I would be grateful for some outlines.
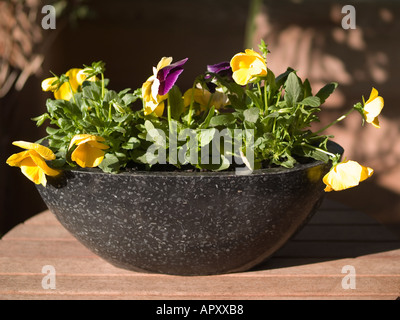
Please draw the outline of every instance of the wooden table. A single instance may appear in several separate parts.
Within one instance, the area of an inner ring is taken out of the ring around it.
[[[49,211],[42,212],[24,223],[17,226],[0,240],[0,299],[97,299],[184,300],[188,299],[205,300],[312,299],[387,299],[394,300],[400,296],[400,239],[367,215],[350,209],[332,201],[325,200],[324,204],[307,226],[269,260],[257,268],[247,272],[226,275],[185,277],[132,272],[116,268],[90,252],[66,231]],[[50,265],[50,269],[42,268]]]

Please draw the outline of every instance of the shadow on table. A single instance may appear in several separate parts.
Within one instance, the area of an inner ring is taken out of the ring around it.
[[[400,239],[397,234],[400,229],[400,225],[385,226],[367,214],[352,209],[347,206],[331,200],[327,199],[308,224],[269,259],[254,269],[257,270],[288,267],[313,263],[356,257],[395,250],[400,248]]]

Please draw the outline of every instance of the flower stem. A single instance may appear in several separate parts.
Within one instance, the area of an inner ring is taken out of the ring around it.
[[[195,88],[197,83],[197,78],[194,82],[194,83],[192,87],[191,100],[189,108],[188,122],[187,120],[187,123],[189,127],[192,120],[192,112],[194,101]]]
[[[322,149],[308,144],[303,142],[303,143],[300,144],[311,149],[313,149],[320,152],[324,153],[333,158],[336,158],[336,155],[332,153]]]
[[[68,83],[72,97],[75,104],[76,104],[76,100],[75,99],[73,90],[70,82],[69,81],[68,79]]]
[[[352,112],[356,109],[353,108],[351,109],[345,114],[340,117],[331,123],[319,130],[314,133],[317,134],[318,134],[324,131],[330,127],[343,120]]]
[[[268,95],[266,81],[264,83],[264,92],[265,108],[265,116],[269,115],[268,114]]]
[[[102,100],[104,99],[105,89],[104,77],[104,73],[102,71],[101,73],[101,80],[102,84],[101,93]]]

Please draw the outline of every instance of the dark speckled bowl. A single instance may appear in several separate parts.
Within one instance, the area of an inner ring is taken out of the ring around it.
[[[262,262],[276,251],[302,227],[318,208],[324,195],[322,178],[331,166],[320,162],[310,164],[301,164],[292,169],[279,168],[259,170],[250,175],[237,175],[233,172],[178,173],[174,172],[139,172],[112,174],[85,170],[67,171],[58,179],[49,179],[47,187],[38,186],[39,191],[46,204],[66,229],[93,252],[116,266],[132,270],[181,275],[202,275],[227,273],[247,270]]]

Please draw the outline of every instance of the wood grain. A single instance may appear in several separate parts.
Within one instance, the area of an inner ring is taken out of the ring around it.
[[[218,300],[321,299],[358,299],[393,300],[400,296],[400,240],[384,227],[368,216],[327,200],[309,224],[270,259],[256,268],[247,272],[212,276],[175,276],[133,272],[115,267],[101,259],[86,248],[67,232],[49,211],[43,212],[14,228],[0,240],[0,299],[30,299],[34,300],[51,299],[86,299],[119,299],[160,300],[179,299],[183,300],[196,299]],[[56,289],[42,289],[42,282],[44,275],[41,268],[46,265],[54,266],[56,273]],[[347,265],[354,266],[356,273],[356,289],[342,289],[342,280],[348,273],[342,273],[342,268]]]

